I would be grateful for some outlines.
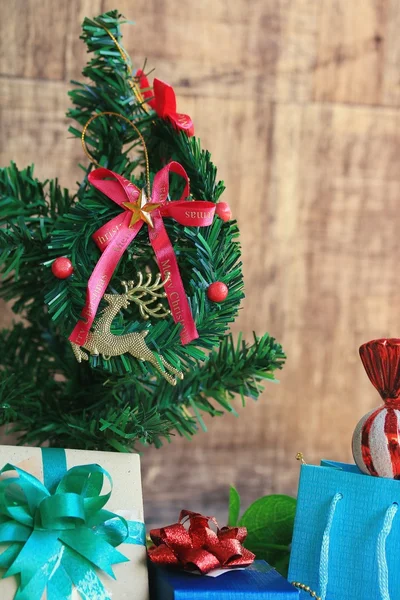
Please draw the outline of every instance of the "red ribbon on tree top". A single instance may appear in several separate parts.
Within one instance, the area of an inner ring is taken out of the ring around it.
[[[122,255],[144,224],[148,224],[149,237],[163,279],[170,274],[165,290],[174,321],[182,324],[181,340],[184,345],[198,337],[197,331],[185,292],[174,251],[163,222],[163,217],[171,217],[183,226],[207,226],[212,223],[215,211],[215,204],[207,201],[186,201],[189,194],[189,180],[185,170],[178,162],[172,161],[157,173],[154,179],[151,198],[147,199],[145,193],[124,177],[105,168],[100,168],[91,172],[88,178],[91,184],[125,210],[94,233],[93,238],[102,253],[88,281],[86,300],[81,317],[68,340],[81,346],[85,343],[100,302]],[[168,201],[170,171],[184,177],[186,184],[182,196],[179,201]]]
[[[255,559],[255,555],[244,547],[242,543],[247,535],[247,529],[243,527],[226,527],[219,529],[217,521],[214,517],[208,517],[191,511],[181,510],[179,522],[163,528],[150,530],[150,536],[155,545],[147,551],[151,562],[163,565],[171,565],[181,567],[187,570],[199,570],[203,575],[216,568],[248,567]],[[216,532],[209,527],[210,521],[218,527]],[[189,520],[189,527],[187,530],[182,522]]]
[[[136,76],[142,94],[146,101],[156,112],[161,118],[170,120],[177,129],[184,131],[189,137],[194,135],[194,125],[192,120],[188,115],[177,113],[176,95],[172,86],[156,78],[154,80],[152,90],[147,77],[142,70],[138,70]]]

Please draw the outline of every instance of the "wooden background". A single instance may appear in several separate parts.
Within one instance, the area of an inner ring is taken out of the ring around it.
[[[179,96],[179,108],[193,117],[198,135],[211,152],[228,189],[225,196],[241,226],[247,295],[235,332],[242,328],[247,337],[267,330],[281,341],[289,357],[279,385],[269,384],[262,399],[239,410],[241,418],[208,419],[209,433],[201,433],[191,442],[179,438],[161,451],[147,449],[142,460],[147,517],[150,524],[173,521],[181,507],[203,510],[225,520],[229,483],[237,484],[245,505],[266,492],[296,493],[298,470],[295,453],[301,449],[310,463],[322,458],[349,460],[352,430],[360,417],[380,402],[358,359],[358,345],[375,337],[400,335],[399,237],[400,127],[400,3],[396,0],[172,0],[119,0],[119,10],[138,24],[125,28],[125,44],[138,67],[146,56],[159,77],[173,84]],[[0,47],[0,165],[5,165],[13,158],[21,167],[35,161],[38,177],[58,177],[63,185],[72,187],[79,174],[76,162],[83,159],[79,143],[66,137],[69,80],[78,77],[86,59],[83,44],[78,39],[82,19],[116,7],[107,0],[2,0]]]

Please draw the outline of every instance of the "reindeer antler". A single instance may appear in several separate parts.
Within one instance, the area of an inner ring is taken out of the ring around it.
[[[121,285],[123,286],[128,298],[139,306],[141,316],[146,320],[151,316],[157,318],[162,318],[170,314],[170,310],[164,308],[163,304],[159,303],[154,306],[157,299],[166,297],[166,292],[159,292],[170,279],[170,273],[168,272],[165,280],[161,282],[161,276],[159,273],[156,277],[154,283],[151,283],[152,278],[152,274],[148,273],[145,283],[143,283],[143,276],[141,272],[138,272],[138,282],[135,286],[135,281],[121,281]],[[150,298],[146,300],[143,298],[148,295]]]

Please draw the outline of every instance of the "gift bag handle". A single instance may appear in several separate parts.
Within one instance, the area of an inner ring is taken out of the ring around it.
[[[386,544],[388,536],[391,532],[394,519],[398,511],[398,505],[396,502],[389,506],[386,511],[382,527],[377,540],[377,551],[378,581],[381,600],[390,600],[389,585],[389,578],[387,560]],[[337,493],[333,498],[330,505],[327,522],[324,532],[322,541],[320,558],[319,573],[319,582],[320,596],[321,600],[326,600],[329,577],[329,563],[330,535],[337,506],[339,502],[343,497],[342,493]]]
[[[331,502],[328,514],[327,523],[323,535],[321,549],[319,571],[319,587],[321,600],[326,600],[326,596],[328,587],[329,573],[329,554],[331,537],[330,536],[334,518],[338,504],[343,497],[342,493],[336,493]]]
[[[377,553],[378,575],[379,587],[381,598],[381,600],[390,600],[389,587],[389,578],[387,561],[386,544],[387,539],[392,529],[394,519],[398,510],[398,503],[393,503],[386,511],[382,527],[377,540]]]
[[[292,582],[293,585],[301,590],[310,594],[310,595],[318,600],[326,600],[326,596],[328,587],[329,571],[329,556],[331,536],[331,531],[336,510],[338,504],[343,497],[342,493],[336,493],[330,504],[326,526],[323,534],[320,557],[319,572],[319,580],[318,589],[321,590],[319,597],[309,586],[299,582]]]

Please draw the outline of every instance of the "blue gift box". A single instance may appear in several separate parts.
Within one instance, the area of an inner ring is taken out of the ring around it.
[[[244,570],[229,570],[225,573],[217,577],[201,576],[189,573],[176,569],[158,566],[150,563],[150,578],[151,600],[293,600],[299,597],[299,592],[273,568],[263,561],[258,560]]]

